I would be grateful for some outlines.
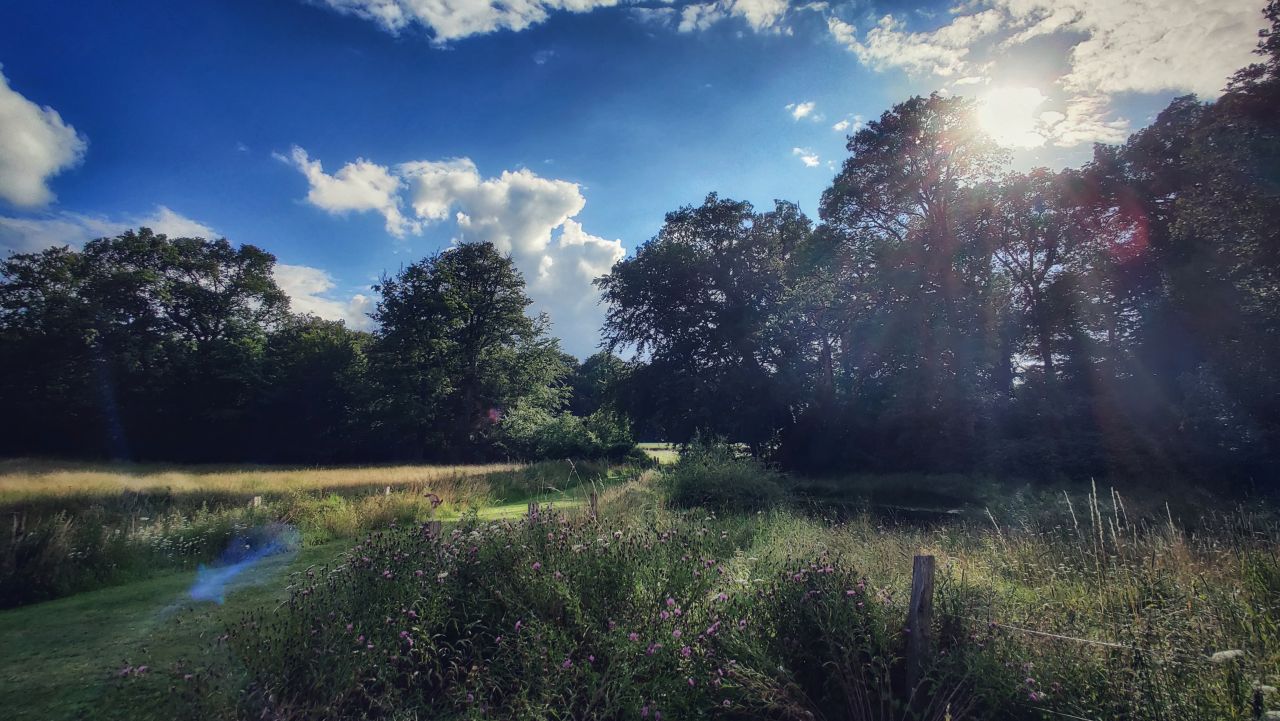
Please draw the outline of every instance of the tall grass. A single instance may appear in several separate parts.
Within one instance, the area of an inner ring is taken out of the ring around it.
[[[442,536],[403,526],[371,535],[334,567],[296,578],[292,600],[275,612],[251,615],[232,629],[231,640],[252,676],[247,695],[208,696],[219,674],[206,672],[179,686],[188,700],[212,704],[183,712],[277,718],[576,718],[877,719],[1253,719],[1255,697],[1272,706],[1280,661],[1280,534],[1268,509],[1238,507],[1181,524],[1175,517],[1134,512],[1135,504],[1106,490],[1013,501],[974,520],[908,526],[865,514],[839,521],[784,512],[717,517],[704,511],[667,511],[653,473],[605,492],[600,520],[545,514],[536,520],[485,524],[472,519]],[[919,687],[907,688],[902,663],[912,555],[923,552],[938,557],[936,652]]]
[[[123,493],[218,494],[245,496],[303,490],[335,490],[369,488],[381,486],[449,489],[462,484],[464,480],[521,469],[523,464],[421,465],[322,468],[317,467],[235,466],[181,466],[131,463],[101,464],[23,459],[0,460],[0,502],[7,503],[55,497],[109,496]]]
[[[191,568],[216,556],[234,538],[270,522],[285,522],[298,528],[306,544],[321,543],[398,523],[454,518],[473,509],[568,489],[609,475],[606,464],[551,462],[522,466],[509,465],[332,469],[257,469],[241,470],[132,466],[118,468],[13,461],[0,463],[7,471],[0,478],[0,572],[0,608],[50,599],[171,569]]]

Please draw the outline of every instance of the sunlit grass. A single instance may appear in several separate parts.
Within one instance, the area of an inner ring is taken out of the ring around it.
[[[167,491],[172,493],[219,492],[242,494],[310,490],[337,490],[384,485],[397,489],[405,487],[447,490],[470,479],[521,468],[521,464],[510,463],[459,465],[402,465],[328,468],[316,467],[242,466],[185,466],[123,463],[115,464],[18,459],[0,460],[0,503],[40,497],[76,495],[107,495],[125,492]]]

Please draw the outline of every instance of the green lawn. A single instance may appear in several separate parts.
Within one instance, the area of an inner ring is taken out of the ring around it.
[[[333,560],[349,543],[339,542],[302,549],[294,558],[280,557],[266,559],[249,580],[240,582],[229,591],[224,605],[191,601],[186,594],[195,576],[194,572],[179,572],[0,613],[0,705],[8,719],[46,720],[92,718],[138,719],[140,708],[121,704],[119,670],[127,666],[145,665],[155,670],[133,683],[144,693],[129,698],[146,698],[148,690],[163,692],[171,680],[166,674],[182,659],[202,659],[219,650],[215,640],[223,631],[224,621],[251,609],[284,599],[286,573]]]

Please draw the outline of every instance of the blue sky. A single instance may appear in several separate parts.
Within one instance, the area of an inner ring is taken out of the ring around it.
[[[1248,61],[1261,20],[1261,0],[1061,0],[982,0],[956,3],[802,3],[777,0],[625,4],[610,0],[539,0],[495,6],[490,0],[185,0],[181,2],[124,0],[108,3],[6,3],[0,19],[0,252],[76,243],[141,223],[175,234],[214,233],[276,253],[293,306],[367,328],[371,281],[457,240],[495,240],[525,271],[537,308],[549,312],[566,349],[582,357],[594,349],[601,312],[588,280],[656,232],[666,212],[715,192],[766,207],[776,198],[795,200],[810,215],[842,159],[845,134],[909,95],[937,90],[982,97],[990,130],[1010,144],[1016,166],[1080,164],[1095,141],[1115,142],[1147,122],[1172,96],[1192,91],[1211,98],[1231,71]]]

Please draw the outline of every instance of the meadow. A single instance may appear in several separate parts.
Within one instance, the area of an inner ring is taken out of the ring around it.
[[[1190,498],[1161,498],[1156,490],[1121,493],[1089,482],[1052,489],[956,477],[808,479],[787,478],[724,449],[703,449],[653,470],[558,463],[508,468],[358,469],[342,484],[343,471],[168,469],[185,495],[214,492],[196,480],[202,473],[222,492],[265,495],[255,512],[298,523],[303,541],[295,553],[270,556],[226,593],[225,605],[192,600],[190,567],[171,567],[57,600],[0,612],[0,635],[8,652],[0,669],[0,702],[21,718],[160,718],[965,719],[1253,719],[1275,710],[1280,657],[1280,528],[1269,505],[1220,499],[1197,513]],[[904,671],[906,609],[914,554],[937,558],[935,653],[920,684],[908,686]],[[334,493],[363,511],[340,535],[298,512],[297,496],[329,499]],[[450,500],[387,516],[372,505],[421,498],[427,485]],[[22,498],[77,508],[85,491],[64,487]],[[599,492],[599,513],[593,518],[582,500],[588,489]],[[146,489],[143,469],[133,469],[128,494]],[[123,494],[95,480],[98,501]],[[722,488],[733,488],[736,507],[724,507]],[[526,516],[530,499],[541,502],[536,516]],[[386,494],[392,473],[402,481]]]
[[[608,480],[609,470],[600,464],[559,462],[454,466],[395,466],[330,469],[318,468],[187,466],[128,464],[103,465],[48,461],[0,460],[0,514],[8,523],[0,537],[0,609],[146,577],[160,570],[188,569],[217,557],[234,537],[258,543],[258,530],[273,523],[288,524],[299,532],[302,545],[321,544],[392,524],[452,519],[472,509],[491,516],[520,512],[530,499],[569,505],[582,502],[580,486],[585,478]]]

